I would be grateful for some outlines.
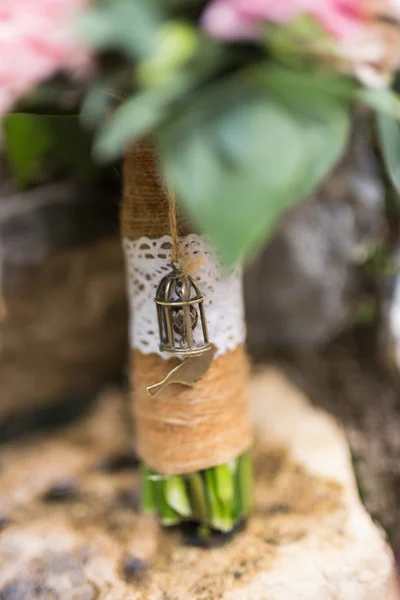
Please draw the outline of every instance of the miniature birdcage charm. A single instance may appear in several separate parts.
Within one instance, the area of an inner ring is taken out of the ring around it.
[[[174,267],[171,272],[162,279],[158,286],[155,299],[158,317],[160,340],[160,350],[168,354],[186,357],[201,355],[212,347],[209,341],[206,319],[204,309],[204,299],[198,287],[192,278]]]

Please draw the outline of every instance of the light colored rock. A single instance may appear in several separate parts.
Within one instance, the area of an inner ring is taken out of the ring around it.
[[[9,521],[0,534],[0,599],[5,600],[30,600],[34,598],[69,600],[153,600],[398,600],[393,582],[393,558],[382,533],[373,523],[358,499],[347,443],[341,429],[329,415],[316,409],[274,369],[254,376],[251,392],[257,438],[254,453],[256,477],[255,510],[245,529],[223,546],[204,549],[187,545],[179,530],[161,530],[153,520],[138,514],[136,503],[139,477],[136,469],[108,470],[96,467],[104,458],[129,449],[129,430],[119,395],[105,396],[91,416],[48,439],[37,438],[8,446],[0,459],[4,469],[1,478],[2,506],[7,508]],[[46,489],[65,477],[75,480],[75,494],[57,502],[45,501]]]
[[[265,573],[251,585],[249,598],[275,600],[317,600],[328,599],[375,600],[380,597],[396,597],[390,575],[393,563],[382,532],[373,523],[360,501],[352,468],[349,448],[342,428],[330,415],[311,406],[305,397],[286,380],[280,372],[271,369],[255,377],[253,381],[253,413],[260,444],[268,446],[275,441],[288,449],[289,457],[309,474],[335,482],[341,487],[341,507],[339,511],[317,522],[296,548],[292,547],[278,557],[273,572]],[[289,580],[286,575],[289,569],[291,574]],[[235,596],[228,596],[229,600]]]

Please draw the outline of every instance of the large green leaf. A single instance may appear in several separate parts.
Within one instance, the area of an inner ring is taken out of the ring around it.
[[[308,95],[308,103],[296,102],[296,98],[289,93],[285,103],[271,90],[259,86],[245,78],[220,82],[197,99],[187,111],[161,131],[159,138],[175,186],[181,201],[194,221],[209,235],[227,263],[231,263],[248,254],[271,232],[282,212],[309,193],[326,174],[343,152],[349,131],[349,117],[347,107],[327,94]]]
[[[287,101],[294,101],[299,104],[302,103],[302,111],[306,110],[307,104],[311,112],[314,108],[314,105],[317,98],[322,102],[330,98],[349,100],[354,99],[359,91],[359,86],[353,79],[343,75],[335,74],[329,72],[313,71],[304,71],[289,69],[273,63],[268,62],[259,66],[255,66],[250,72],[252,78],[258,81],[267,89],[274,92],[279,97]]]
[[[378,129],[380,145],[384,161],[387,171],[394,186],[399,193],[400,191],[400,124],[387,115],[379,114],[377,116]]]
[[[115,113],[110,122],[103,126],[96,139],[94,148],[95,156],[101,160],[112,159],[117,158],[128,144],[133,142],[136,138],[144,135],[157,125],[162,116],[165,109],[165,98],[160,94],[158,90],[147,90],[133,96],[123,104]]]
[[[77,25],[78,32],[85,43],[99,49],[107,49],[111,48],[123,50],[134,59],[145,59],[153,53],[157,30],[161,20],[161,14],[153,0],[136,1],[128,0],[113,0],[100,2],[87,11],[80,19]]]

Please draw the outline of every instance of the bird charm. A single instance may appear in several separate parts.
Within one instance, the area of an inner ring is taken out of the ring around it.
[[[153,398],[171,383],[176,383],[191,387],[207,372],[217,351],[217,347],[209,341],[207,325],[204,308],[204,299],[194,279],[175,266],[174,265],[171,272],[164,276],[158,285],[155,298],[160,336],[160,351],[171,356],[179,357],[184,360],[171,370],[162,381],[147,387],[147,394]]]
[[[207,349],[202,353],[188,358],[171,370],[162,381],[147,387],[147,393],[150,397],[154,397],[162,391],[168,384],[176,383],[184,385],[192,388],[198,380],[207,372],[217,351],[217,347],[211,343]]]

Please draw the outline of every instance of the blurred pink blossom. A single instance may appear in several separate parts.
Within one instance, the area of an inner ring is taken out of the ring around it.
[[[370,16],[388,17],[389,19],[400,20],[400,0],[362,0],[363,6],[367,15]]]
[[[50,76],[59,69],[68,69],[83,72],[90,62],[87,54],[74,38],[73,23],[78,12],[88,4],[88,0],[0,0],[0,115],[7,111],[19,97],[27,92],[36,84]]]
[[[357,35],[342,41],[331,49],[331,57],[337,59],[337,66],[338,70],[352,74],[367,87],[384,87],[390,84],[394,74],[400,68],[400,30],[389,23],[376,21],[368,23]]]
[[[203,27],[212,35],[217,38],[230,40],[257,37],[260,26],[263,22],[272,22],[286,24],[303,15],[314,17],[324,30],[340,39],[347,37],[362,27],[364,20],[364,12],[361,0],[223,0],[212,0],[203,14]]]
[[[311,40],[307,46],[307,52],[314,52],[315,56],[338,70],[353,74],[367,86],[383,86],[389,84],[394,72],[400,67],[400,27],[390,21],[400,21],[400,0],[211,0],[202,16],[202,26],[211,36],[224,40],[256,39],[263,35],[263,25],[268,22],[289,26],[296,18],[309,15],[318,23],[326,33],[326,39],[318,40]]]

